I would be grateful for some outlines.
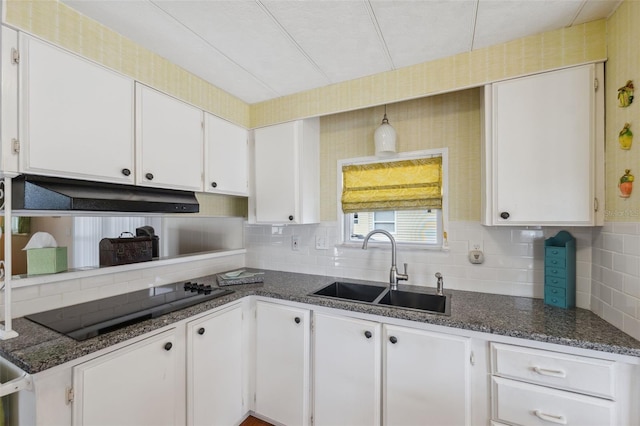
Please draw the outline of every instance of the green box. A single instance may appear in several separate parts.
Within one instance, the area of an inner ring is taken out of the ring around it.
[[[36,248],[27,250],[27,275],[50,274],[68,270],[67,269],[67,247],[58,247],[56,248]]]

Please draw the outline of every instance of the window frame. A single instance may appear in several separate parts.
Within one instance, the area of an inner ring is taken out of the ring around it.
[[[348,219],[351,214],[345,214],[342,210],[341,198],[343,190],[342,168],[346,165],[378,163],[415,159],[438,156],[442,157],[442,204],[441,215],[442,223],[441,244],[433,245],[428,245],[420,243],[397,242],[398,246],[410,247],[418,249],[433,250],[444,250],[448,249],[448,241],[447,237],[448,223],[448,192],[449,188],[448,181],[448,149],[447,147],[433,149],[407,152],[403,152],[390,156],[381,157],[373,156],[343,159],[337,160],[337,216],[340,226],[341,244],[345,246],[360,246],[360,243],[351,241],[349,233],[350,228]],[[377,242],[371,241],[369,244],[385,246],[387,242]]]

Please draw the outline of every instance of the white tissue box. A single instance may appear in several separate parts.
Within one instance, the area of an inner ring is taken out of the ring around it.
[[[27,275],[49,274],[68,270],[67,269],[67,247],[57,247],[55,248],[36,248],[27,250]]]

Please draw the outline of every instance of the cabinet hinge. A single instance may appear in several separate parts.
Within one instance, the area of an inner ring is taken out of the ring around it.
[[[19,64],[20,60],[20,55],[19,51],[15,48],[12,48],[11,51],[11,63],[16,65]]]
[[[67,405],[71,404],[74,400],[74,389],[72,388],[66,388],[66,403]]]
[[[14,138],[12,138],[12,149],[15,154],[19,154],[20,152],[20,143],[18,139]]]
[[[597,91],[599,88],[599,82],[598,78],[594,78],[594,91]]]
[[[475,365],[475,355],[473,351],[471,351],[470,356],[470,360],[469,358],[470,363],[472,366]]]

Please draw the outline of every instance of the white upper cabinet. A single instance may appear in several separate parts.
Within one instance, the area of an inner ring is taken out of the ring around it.
[[[205,112],[205,189],[208,192],[244,196],[248,196],[248,156],[247,141],[248,133],[246,129],[222,119],[214,115]]]
[[[134,82],[130,79],[85,59],[20,32],[19,48],[20,87],[19,91],[20,107],[20,171],[26,173],[88,179],[110,182],[134,183],[134,129],[133,124]]]
[[[310,224],[319,222],[319,118],[314,118],[284,123],[257,129],[255,131],[255,203],[257,223],[273,223]]]
[[[137,185],[196,191],[203,191],[203,111],[177,99],[140,84],[136,82],[136,181]]]
[[[604,212],[604,96],[602,64],[592,64],[494,83],[485,87],[484,153],[483,172],[485,189],[482,212],[484,225],[562,225],[589,226],[602,224]]]

